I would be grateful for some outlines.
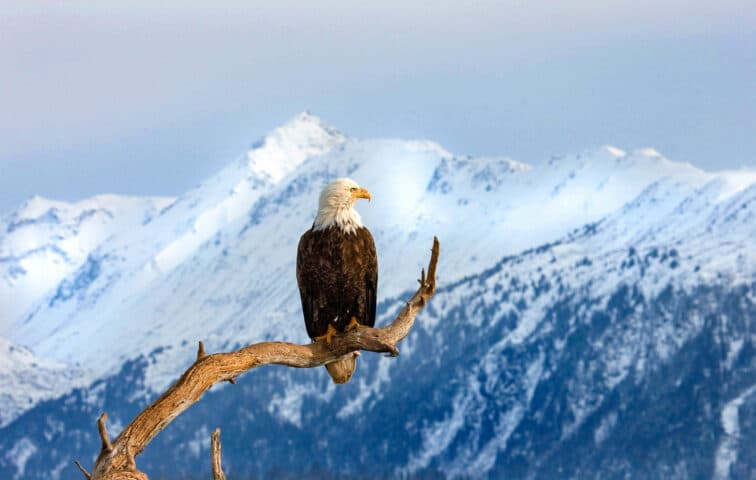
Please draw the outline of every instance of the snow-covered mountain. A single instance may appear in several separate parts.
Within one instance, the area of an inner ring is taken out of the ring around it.
[[[104,241],[144,223],[172,203],[172,198],[145,198],[102,195],[74,203],[55,201],[36,196],[28,200],[17,210],[0,218],[0,308],[0,337],[15,327],[15,321],[27,312],[32,305],[51,290],[59,286],[61,281],[83,265],[89,253]]]
[[[86,382],[82,380],[80,371],[70,368],[66,365],[35,357],[29,350],[12,344],[6,340],[0,338],[0,384],[3,388],[0,392],[0,427],[4,426],[19,415],[43,400],[58,397],[74,388],[85,386]]]
[[[70,471],[70,456],[96,453],[92,419],[103,407],[120,427],[191,362],[197,339],[215,351],[270,338],[306,341],[293,272],[297,240],[313,221],[319,190],[334,177],[349,175],[371,191],[374,202],[357,206],[377,241],[381,274],[379,288],[383,322],[397,308],[426,259],[433,234],[441,238],[440,289],[396,360],[366,356],[351,383],[341,389],[329,385],[322,372],[265,369],[244,378],[237,387],[211,394],[164,432],[138,461],[149,474],[175,463],[167,458],[190,456],[187,468],[204,464],[207,432],[218,425],[224,428],[224,462],[242,474],[382,476],[393,475],[464,477],[688,477],[753,472],[745,439],[756,436],[756,371],[753,353],[754,288],[756,279],[756,171],[708,173],[667,159],[650,149],[627,153],[608,146],[530,166],[504,157],[482,158],[455,156],[431,141],[352,139],[304,112],[256,143],[242,158],[179,198],[138,200],[91,236],[65,222],[46,224],[44,206],[5,218],[0,242],[7,299],[22,287],[8,258],[33,249],[12,225],[27,217],[39,244],[69,252],[75,237],[76,265],[30,290],[24,304],[4,311],[2,336],[70,375],[50,395],[36,395],[0,386],[6,421],[16,420],[0,431],[0,446],[31,452],[23,465],[0,456],[0,475],[43,479]],[[41,261],[22,264],[26,278],[44,278],[49,265]],[[689,388],[707,393],[694,405],[676,398]],[[357,435],[355,449],[328,449],[345,435]],[[645,438],[643,423],[653,413],[658,439]],[[1,357],[0,372],[21,368],[26,363]],[[115,211],[119,198],[97,197],[105,211]],[[666,392],[670,401],[652,401],[654,392]],[[313,438],[325,421],[331,427],[320,439]],[[646,444],[621,439],[629,430]],[[655,442],[658,459],[641,449]],[[683,442],[681,434],[702,435],[700,440]],[[280,445],[282,430],[290,440]]]

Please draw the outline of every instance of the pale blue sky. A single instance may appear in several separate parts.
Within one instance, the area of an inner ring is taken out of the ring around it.
[[[186,190],[241,154],[252,141],[306,108],[351,136],[428,138],[460,154],[505,154],[522,161],[538,162],[552,155],[607,144],[629,149],[651,146],[673,159],[712,169],[756,166],[756,1],[598,1],[556,2],[537,0],[529,2],[270,2],[231,2],[219,7],[199,2],[123,2],[116,8],[109,2],[2,2],[0,14],[0,212],[9,210],[33,194],[71,200],[102,192],[174,195]]]

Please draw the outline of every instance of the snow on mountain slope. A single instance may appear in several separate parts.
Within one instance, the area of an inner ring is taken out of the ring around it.
[[[175,203],[143,230],[124,236],[108,247],[107,252],[117,253],[138,246],[138,250],[129,252],[127,268],[139,273],[145,283],[182,263],[214,235],[247,214],[254,203],[283,177],[293,171],[307,158],[324,154],[337,147],[345,141],[344,135],[307,113],[302,113],[257,142],[243,157],[232,163],[194,189],[179,197]]]
[[[650,149],[628,154],[610,146],[532,166],[501,158],[456,157],[433,142],[419,141],[349,139],[310,114],[301,114],[254,145],[246,155],[180,198],[144,225],[124,231],[91,251],[83,264],[60,283],[56,291],[13,320],[6,337],[30,348],[38,355],[85,366],[91,379],[114,373],[127,360],[144,353],[156,352],[147,372],[147,389],[160,389],[175,378],[177,367],[190,360],[189,345],[200,339],[222,348],[269,338],[306,341],[293,272],[298,237],[312,224],[320,188],[337,176],[351,176],[373,193],[373,203],[357,205],[376,239],[380,261],[379,297],[390,298],[404,291],[417,275],[433,234],[440,236],[444,250],[439,269],[443,284],[486,269],[498,258],[560,237],[575,228],[616,212],[631,200],[652,206],[633,216],[631,204],[605,221],[615,222],[613,243],[632,236],[654,234],[645,223],[658,215],[659,229],[670,228],[655,207],[676,208],[697,189],[725,177],[669,161]],[[724,208],[722,192],[706,196],[719,208]],[[694,212],[684,218],[685,225],[702,221]],[[727,192],[727,196],[745,188],[750,183],[742,182]]]
[[[101,195],[74,203],[54,201],[37,196],[30,199],[17,210],[0,219],[0,335],[8,335],[19,317],[29,309],[31,305],[84,263],[89,253],[103,241],[140,225],[172,203],[172,198],[144,198],[109,195]]]
[[[730,478],[732,465],[737,461],[737,451],[736,447],[739,440],[739,410],[745,400],[756,392],[756,385],[754,385],[727,403],[723,409],[721,415],[721,421],[725,436],[718,447],[715,460],[715,469],[713,477],[716,480],[725,480]]]
[[[471,360],[445,375],[445,382],[461,386],[436,420],[422,426],[422,445],[399,471],[413,475],[434,467],[448,478],[666,478],[687,478],[705,476],[708,463],[717,478],[730,478],[730,469],[749,447],[739,439],[738,409],[753,391],[753,288],[756,283],[756,185],[746,171],[736,179],[716,178],[680,196],[680,185],[665,180],[651,186],[621,210],[558,241],[504,259],[488,271],[453,285],[433,300],[433,312],[420,323],[445,358],[458,342],[476,346]],[[675,437],[681,432],[698,432],[697,417],[706,426],[706,415],[721,421],[725,434],[717,448],[693,454],[683,452],[688,446],[701,443]],[[689,406],[675,397],[692,383],[697,394]],[[630,451],[606,452],[604,441],[630,447]],[[650,392],[659,392],[655,405],[644,405],[641,399]],[[670,418],[649,419],[657,408]],[[655,438],[646,451],[642,442],[646,436]],[[696,466],[694,458],[707,459]]]
[[[11,343],[0,337],[0,383],[3,387],[0,391],[0,429],[19,414],[35,405],[41,401],[57,397],[73,388],[84,386],[86,382],[80,369],[72,368],[60,363],[49,361],[35,357],[29,350]]]

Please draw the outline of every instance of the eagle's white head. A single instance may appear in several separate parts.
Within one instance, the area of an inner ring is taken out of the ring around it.
[[[362,226],[361,216],[354,208],[355,202],[360,198],[371,199],[371,194],[365,189],[360,187],[355,181],[348,178],[339,178],[327,185],[321,193],[319,201],[319,209],[313,226],[313,230],[323,230],[334,225],[347,233],[353,233]]]

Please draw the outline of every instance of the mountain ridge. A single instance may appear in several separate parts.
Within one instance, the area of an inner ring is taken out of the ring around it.
[[[302,113],[264,137],[246,155],[243,163],[232,163],[194,189],[172,201],[143,227],[152,232],[137,232],[143,237],[159,239],[151,247],[139,246],[144,253],[123,253],[142,241],[140,237],[126,237],[119,246],[117,239],[105,248],[95,249],[61,285],[68,293],[62,296],[53,291],[24,322],[30,335],[11,335],[10,340],[42,350],[43,356],[58,355],[60,340],[34,323],[34,315],[47,316],[54,306],[79,308],[70,301],[92,302],[115,288],[138,292],[191,261],[197,251],[226,234],[226,242],[234,246],[233,235],[248,236],[256,215],[270,215],[265,209],[280,208],[293,196],[302,197],[304,184],[329,181],[319,173],[324,166],[331,176],[354,173],[356,153],[367,153],[371,164],[363,176],[369,178],[386,172],[382,159],[397,156],[426,167],[401,168],[394,160],[395,175],[377,191],[383,210],[378,218],[371,209],[362,216],[376,234],[382,256],[386,256],[386,247],[381,248],[381,238],[392,231],[405,237],[403,249],[419,254],[423,247],[410,243],[406,233],[448,225],[471,212],[493,217],[502,207],[502,193],[508,193],[504,200],[505,215],[492,218],[489,223],[511,239],[512,232],[526,239],[510,253],[556,238],[581,224],[601,219],[603,213],[633,198],[638,190],[660,173],[648,174],[648,163],[662,168],[663,182],[677,182],[682,195],[716,177],[686,164],[676,164],[647,149],[628,154],[613,147],[603,147],[563,158],[544,173],[534,166],[505,159],[457,157],[430,141],[351,140],[310,113]],[[294,153],[294,159],[276,172],[260,172],[266,152],[271,153],[271,163],[281,163],[281,152]],[[447,270],[473,273],[485,267],[482,253],[467,259],[472,268],[458,262]],[[289,235],[287,252],[293,252],[299,235],[309,223],[305,217]],[[99,272],[126,261],[128,267],[103,283]],[[533,212],[538,210],[542,233],[530,239],[522,228],[532,231]],[[464,251],[464,246],[457,243],[465,237],[446,235],[445,249]],[[496,234],[475,231],[497,256],[500,245],[490,245]],[[314,210],[317,189],[307,189],[307,209]],[[64,310],[58,325],[78,323],[67,318],[80,312]],[[224,261],[222,252],[210,252],[212,262]],[[68,363],[76,359],[72,354],[53,357]],[[397,276],[393,270],[384,276],[386,262],[381,262],[382,278]],[[551,199],[543,208],[538,197]],[[612,187],[610,197],[599,195]],[[51,345],[40,349],[39,341]],[[294,210],[303,210],[301,200]],[[129,256],[136,260],[128,268]],[[403,215],[412,210],[415,218]],[[290,284],[289,297],[296,293]],[[248,256],[243,246],[239,255]],[[560,219],[572,215],[567,223]],[[287,263],[291,269],[293,253]],[[87,300],[88,293],[97,297]],[[380,289],[386,291],[385,280]],[[289,312],[296,316],[296,307]],[[545,186],[534,192],[542,182]]]

